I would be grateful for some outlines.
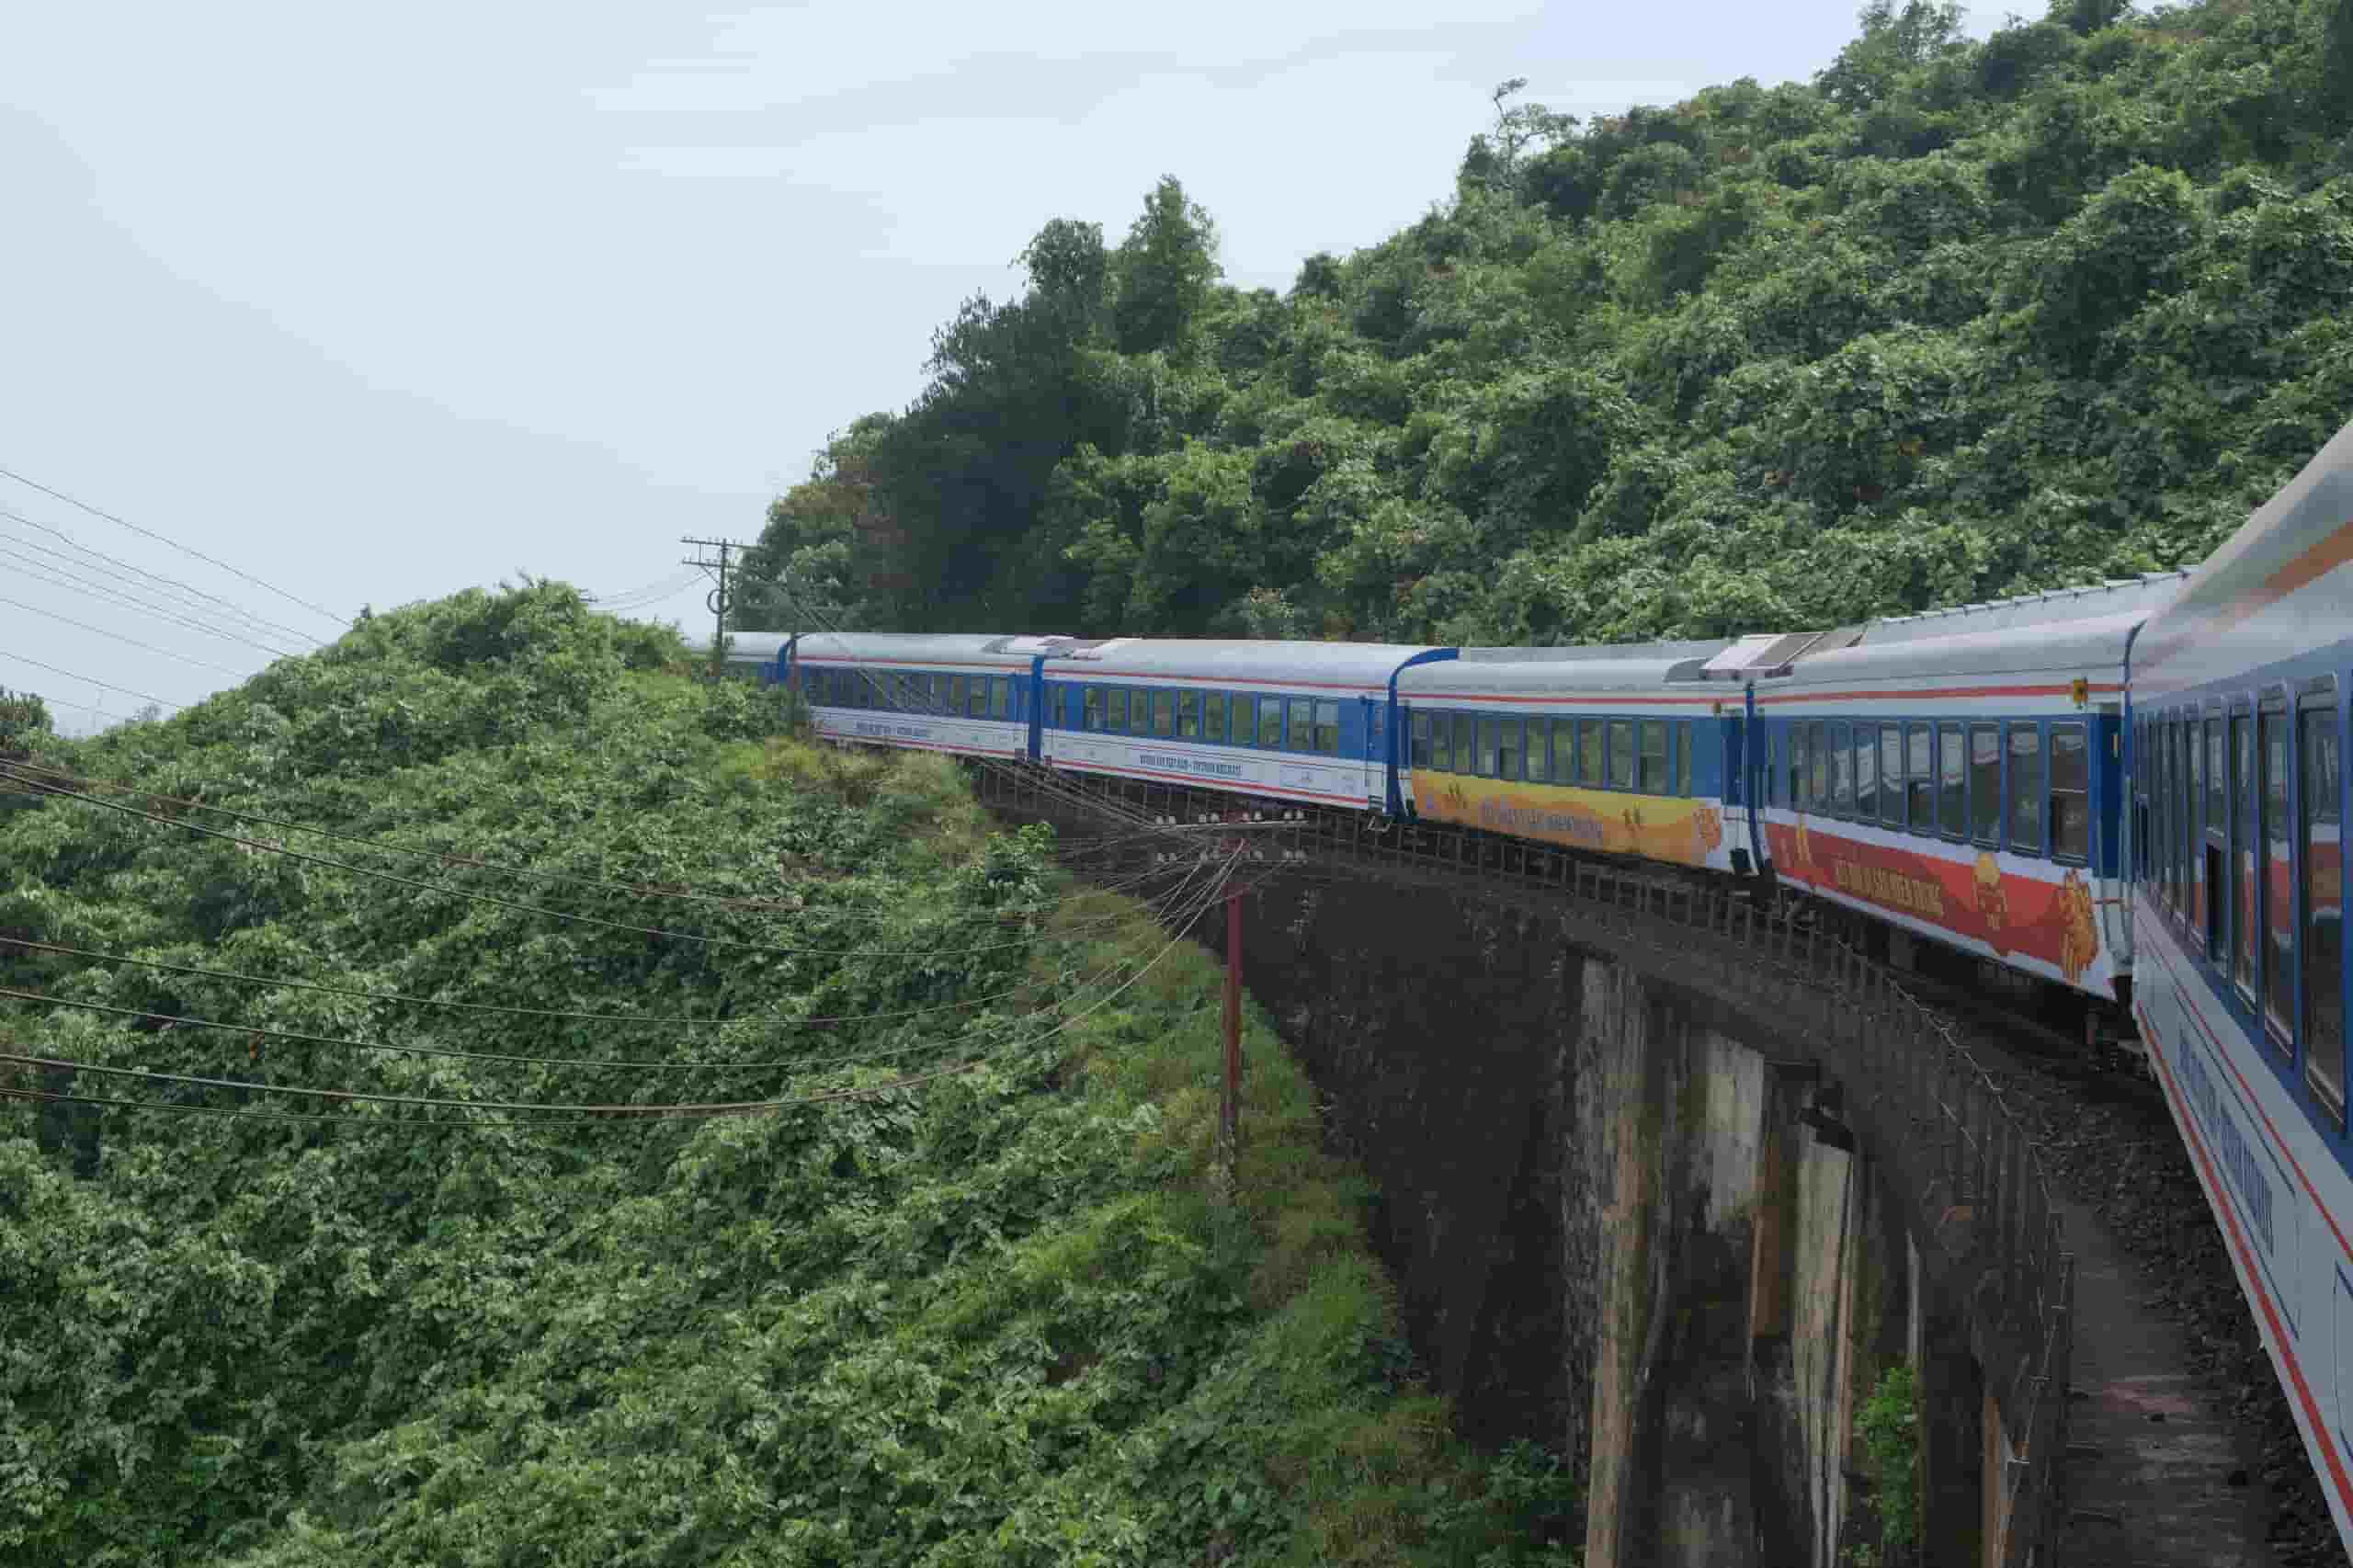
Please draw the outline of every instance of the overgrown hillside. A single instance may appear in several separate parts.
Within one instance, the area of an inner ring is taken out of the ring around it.
[[[148,790],[51,796],[0,815],[0,936],[109,958],[0,948],[0,985],[56,1001],[0,998],[0,1051],[240,1085],[9,1067],[0,1105],[0,1562],[30,1564],[617,1564],[1540,1562],[1573,1492],[1530,1450],[1491,1460],[1454,1451],[1443,1403],[1416,1392],[1386,1285],[1361,1243],[1357,1184],[1321,1153],[1309,1087],[1255,1025],[1240,1207],[1211,1198],[1219,989],[1211,963],[1127,899],[1076,888],[1042,830],[993,835],[943,761],[838,756],[775,733],[783,710],[751,688],[688,678],[675,637],[591,617],[569,589],[543,585],[395,611],[176,718],[74,744],[20,726],[11,756]],[[759,1116],[538,1119],[525,1106],[790,1101]],[[308,1101],[262,1084],[396,1097]]]
[[[1969,42],[1950,5],[1871,0],[1859,37],[1810,85],[1739,82],[1585,126],[1505,96],[1442,205],[1390,241],[1346,258],[1311,257],[1285,296],[1219,285],[1212,223],[1169,179],[1116,247],[1091,223],[1050,222],[1025,255],[1030,287],[1011,304],[975,300],[938,334],[927,390],[905,414],[859,419],[772,513],[757,564],[870,625],[904,628],[1539,642],[1710,634],[1826,624],[2194,562],[2353,415],[2353,7],[2339,0],[2219,0],[2132,15],[2115,0],[2056,0],[2050,16]],[[744,599],[740,625],[794,624],[774,595]]]

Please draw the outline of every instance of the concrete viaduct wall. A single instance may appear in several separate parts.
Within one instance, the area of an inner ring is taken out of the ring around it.
[[[1983,1548],[1982,1390],[1955,1308],[1925,1301],[1903,1216],[1881,1198],[1865,1145],[1851,1153],[1819,1142],[1796,1119],[1819,1074],[1747,1044],[1676,991],[1603,952],[1565,944],[1547,922],[1368,879],[1266,892],[1245,915],[1245,976],[1329,1096],[1334,1130],[1381,1187],[1375,1236],[1394,1271],[1415,1342],[1474,1439],[1543,1433],[1589,1476],[1588,1564],[1833,1564],[1843,1548],[1872,1534],[1856,1494],[1853,1415],[1884,1367],[1923,1349],[1946,1413],[1929,1468],[1934,1562],[1975,1563]]]
[[[1876,1540],[1854,1417],[1885,1367],[1908,1359],[1925,1389],[1923,1562],[1938,1565],[2048,1562],[2053,1459],[2063,1447],[2065,1309],[2058,1253],[2029,1154],[1882,973],[1784,913],[1779,924],[1740,900],[1535,853],[1499,866],[1490,846],[1441,868],[1398,849],[1324,843],[1245,901],[1245,980],[1326,1094],[1330,1134],[1362,1163],[1381,1192],[1372,1221],[1423,1361],[1475,1441],[1539,1435],[1587,1474],[1589,1568],[1729,1564],[1836,1566],[1846,1548]],[[1799,1119],[1824,1092],[1836,1117],[1826,1142]],[[1196,935],[1222,949],[1222,915]]]

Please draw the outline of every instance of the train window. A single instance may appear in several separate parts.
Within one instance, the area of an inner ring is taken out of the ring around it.
[[[2172,858],[2172,903],[2177,915],[2186,920],[2194,917],[2197,900],[2200,810],[2198,778],[2190,761],[2199,747],[2199,726],[2195,718],[2175,721],[2169,727],[2168,786],[2170,812],[2168,850]]]
[[[1578,780],[1587,788],[1599,788],[1605,786],[1604,726],[1599,719],[1581,719],[1576,721]]]
[[[1647,720],[1640,722],[1639,732],[1640,744],[1638,786],[1643,793],[1663,794],[1668,790],[1670,773],[1667,726],[1664,721]]]
[[[1475,773],[1477,763],[1475,742],[1475,720],[1472,715],[1464,713],[1451,714],[1455,771],[1467,775]]]
[[[2018,853],[2040,855],[2045,846],[2045,772],[2041,733],[2033,722],[2013,722],[2009,725],[2007,792],[2009,848]]]
[[[1843,722],[1833,722],[1830,726],[1830,756],[1832,792],[1830,809],[1836,815],[1849,816],[1853,814],[1856,794],[1851,725]]]
[[[1907,815],[1910,831],[1923,835],[1936,831],[1936,777],[1933,729],[1926,723],[1914,723],[1906,726],[1906,764]]]
[[[2154,723],[2152,738],[2154,778],[2152,782],[2158,819],[2151,848],[2161,906],[2171,906],[2177,897],[2177,883],[2179,873],[2181,823],[2181,790],[2177,787],[2183,775],[2183,755],[2177,744],[2177,724],[2161,719]]]
[[[1339,705],[1336,700],[1320,700],[1313,701],[1314,749],[1322,755],[1336,756],[1339,753]]]
[[[2182,753],[2184,771],[2178,794],[2185,809],[2179,829],[2191,846],[2183,867],[2179,901],[2184,917],[2194,925],[2206,917],[2199,815],[2202,805],[2207,811],[2207,832],[2221,832],[2224,820],[2220,806],[2222,770],[2218,765],[2209,776],[2208,746],[2200,744],[2198,722],[2188,722],[2186,748]],[[2219,739],[2219,725],[2213,731]]]
[[[1533,782],[1550,782],[1552,778],[1551,754],[1551,722],[1540,718],[1528,720],[1525,726],[1525,752],[1523,761],[1527,778]]]
[[[1550,721],[1552,763],[1549,778],[1555,785],[1567,785],[1574,783],[1575,737],[1574,721],[1557,718]]]
[[[2292,854],[2290,817],[2290,719],[2280,699],[2268,701],[2258,718],[2262,783],[2258,809],[2265,880],[2260,892],[2265,1012],[2278,1040],[2292,1051],[2294,956]]]
[[[1498,778],[1499,754],[1502,743],[1500,720],[1484,716],[1477,721],[1477,748],[1475,771],[1478,776],[1485,778]]]
[[[970,696],[970,687],[974,683],[961,676],[950,676],[950,691],[949,702],[946,711],[952,716],[969,716],[972,710]]]
[[[1970,829],[1972,839],[1988,846],[2000,845],[2002,758],[2000,727],[1993,723],[1979,723],[1969,726]]]
[[[2160,852],[2163,881],[2162,895],[2164,905],[2177,912],[2185,903],[2183,887],[2188,812],[2187,750],[2183,743],[2183,730],[2180,721],[2167,721],[2160,723],[2158,733],[2165,821]]]
[[[1151,693],[1152,711],[1152,733],[1158,738],[1173,738],[1176,733],[1176,692],[1164,689]]]
[[[1012,716],[1014,692],[1010,677],[991,677],[991,712],[994,717],[1002,720]]]
[[[1522,721],[1512,717],[1503,721],[1499,750],[1497,755],[1498,778],[1515,781],[1522,779],[1525,756],[1525,727]]]
[[[1869,725],[1858,725],[1856,729],[1855,775],[1856,782],[1854,805],[1857,816],[1867,821],[1878,815],[1879,748],[1874,729]]]
[[[2231,744],[2229,791],[2231,835],[2236,852],[2231,859],[2230,882],[2231,903],[2235,932],[2234,976],[2238,987],[2252,1000],[2257,984],[2256,886],[2255,850],[2245,824],[2254,781],[2256,733],[2246,714],[2233,714],[2229,720]]]
[[[1090,686],[1084,688],[1082,702],[1083,718],[1082,728],[1089,732],[1098,732],[1104,728],[1105,693],[1101,688]]]
[[[2222,778],[2228,776],[2219,718],[2210,718],[2201,733],[2194,717],[2179,725],[2179,812],[2174,829],[2186,846],[2174,892],[2183,921],[2204,931],[2207,958],[2222,964],[2232,960],[2223,932],[2227,921],[2222,895],[2224,865],[2231,858],[2231,816],[2228,812],[2228,789]],[[2205,831],[2198,831],[2198,815],[2205,809]]]
[[[1206,741],[1222,743],[1226,738],[1226,715],[1229,696],[1223,692],[1201,693],[1200,738]]]
[[[1775,786],[1777,797],[1776,804],[1795,810],[1801,805],[1803,798],[1803,730],[1802,725],[1790,724],[1776,735],[1779,752]]]
[[[1816,721],[1808,726],[1808,744],[1810,778],[1807,803],[1813,811],[1826,812],[1830,809],[1832,795],[1830,786],[1830,729],[1825,722]]]
[[[977,676],[971,679],[968,698],[967,717],[986,718],[988,713],[989,687],[992,683],[992,677]]]
[[[1429,714],[1416,711],[1411,715],[1409,766],[1415,768],[1433,767],[1431,756],[1431,726]]]
[[[1257,698],[1255,703],[1256,717],[1256,745],[1265,749],[1280,749],[1282,744],[1284,699],[1270,695]]]
[[[1111,733],[1123,733],[1127,730],[1129,694],[1126,689],[1114,687],[1106,690],[1106,730]]]
[[[1609,786],[1615,790],[1631,790],[1635,787],[1637,773],[1634,722],[1630,719],[1612,719],[1608,721],[1608,756]]]
[[[1905,782],[1906,778],[1901,725],[1884,724],[1879,729],[1880,816],[1883,824],[1901,829],[1904,824]]]
[[[1676,724],[1677,794],[1687,799],[1693,794],[1693,733],[1690,722],[1683,720]]]
[[[1288,729],[1285,744],[1287,749],[1302,753],[1312,752],[1314,748],[1313,723],[1313,699],[1294,697],[1287,699]]]
[[[1254,744],[1256,699],[1250,694],[1230,694],[1230,725],[1227,736],[1229,743],[1237,745]]]
[[[2051,726],[2049,767],[2051,853],[2056,860],[2088,861],[2091,827],[2089,802],[2089,764],[2086,728],[2082,722],[2055,722]]]
[[[2210,717],[2204,722],[2206,763],[2204,776],[2206,822],[2210,831],[2221,833],[2228,820],[2226,785],[2226,750],[2222,722],[2220,718]],[[2193,757],[2191,773],[2194,787],[2200,771]]]
[[[1449,715],[1443,712],[1429,716],[1431,727],[1430,766],[1437,771],[1451,771],[1451,723]]]
[[[2206,816],[2202,841],[2197,826],[2198,802],[2191,798],[2185,812],[2184,831],[2194,846],[2191,864],[2186,868],[2182,903],[2205,926],[2209,958],[2217,964],[2227,964],[2227,907],[2222,895],[2230,853],[2231,819],[2229,810],[2227,744],[2222,719],[2215,717],[2203,721],[2203,795]],[[2200,726],[2194,720],[2188,727],[2190,788],[2193,795],[2200,790]]]
[[[1131,732],[1138,735],[1144,735],[1154,733],[1154,704],[1156,697],[1162,695],[1147,689],[1135,689],[1131,692]]]
[[[2342,921],[2341,742],[2333,690],[2309,697],[2298,716],[2301,765],[2300,817],[2302,872],[2298,908],[2302,937],[2306,1078],[2325,1107],[2342,1121],[2346,1102],[2346,1048]]]
[[[1186,739],[1198,739],[1200,733],[1201,694],[1186,690],[1176,695],[1176,737]]]

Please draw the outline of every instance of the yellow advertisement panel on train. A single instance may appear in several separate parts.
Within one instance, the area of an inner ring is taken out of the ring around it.
[[[1713,801],[1516,782],[1424,772],[1413,777],[1415,802],[1421,817],[1592,851],[1636,856],[1700,867],[1722,842],[1722,815]]]

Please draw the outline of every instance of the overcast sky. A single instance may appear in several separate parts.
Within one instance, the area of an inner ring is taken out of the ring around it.
[[[1373,244],[1442,199],[1496,81],[1525,75],[1529,99],[1590,118],[1739,78],[1806,79],[1856,31],[1848,0],[1668,0],[1645,6],[1203,0],[1190,6],[804,4],[699,16],[680,4],[517,0],[367,8],[306,4],[84,4],[0,6],[0,467],[117,515],[342,617],[532,572],[610,596],[678,578],[682,534],[754,539],[770,496],[802,477],[829,431],[916,394],[931,332],[971,293],[1017,289],[1009,261],[1050,218],[1095,220],[1116,244],[1160,174],[1175,173],[1219,222],[1229,280],[1287,289],[1305,255]],[[73,552],[41,525],[278,623],[253,641],[305,650],[342,623],[16,482],[1,481],[0,685],[45,692],[71,728],[142,701],[26,665],[27,657],[182,704],[261,667],[272,655],[37,575]],[[699,582],[638,612],[706,625]]]

